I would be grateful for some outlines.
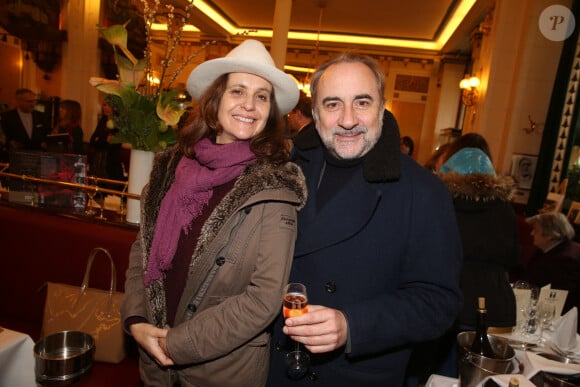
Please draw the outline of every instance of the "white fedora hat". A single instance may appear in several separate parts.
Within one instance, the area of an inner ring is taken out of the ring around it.
[[[250,39],[243,42],[228,53],[225,57],[209,60],[198,65],[190,74],[187,83],[187,90],[197,101],[206,90],[219,76],[229,73],[250,73],[261,77],[272,83],[275,93],[275,97],[280,110],[283,115],[291,111],[298,102],[299,92],[297,85],[291,77],[276,67],[272,58],[262,43],[255,40]]]

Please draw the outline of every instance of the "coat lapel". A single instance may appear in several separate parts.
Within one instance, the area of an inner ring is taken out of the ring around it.
[[[296,246],[295,256],[300,256],[337,243],[352,236],[365,226],[373,214],[381,196],[380,191],[373,188],[372,184],[367,183],[361,174],[356,174],[354,178],[347,182],[335,196],[317,213],[316,208],[316,190],[323,164],[322,152],[311,152],[307,155],[313,157],[308,160],[303,160],[302,164],[308,187],[309,196],[305,208],[298,214],[299,224],[299,234]]]

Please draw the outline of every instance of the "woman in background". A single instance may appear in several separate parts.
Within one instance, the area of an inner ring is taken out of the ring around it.
[[[111,137],[119,130],[114,127],[113,120],[113,108],[103,100],[101,107],[102,110],[96,127],[90,139],[90,144],[94,151],[91,166],[91,174],[97,177],[115,180],[125,180],[121,158],[121,144],[114,144],[110,143]]]
[[[452,194],[463,245],[463,263],[461,279],[461,286],[464,296],[464,307],[458,319],[459,327],[463,329],[475,328],[477,297],[485,297],[488,314],[487,322],[490,327],[510,328],[515,325],[515,299],[506,273],[518,264],[520,248],[516,215],[509,200],[515,187],[512,177],[496,175],[491,161],[485,152],[478,148],[467,147],[450,156],[438,171],[440,177],[448,187]]]
[[[515,298],[509,282],[508,272],[519,264],[520,250],[517,217],[509,200],[516,185],[510,176],[497,176],[490,158],[483,149],[489,150],[485,141],[481,147],[465,147],[452,154],[448,154],[448,158],[439,169],[438,174],[452,194],[463,247],[463,260],[460,283],[464,298],[464,306],[457,319],[455,329],[451,335],[451,350],[444,375],[457,377],[456,362],[456,334],[462,331],[475,330],[477,302],[478,297],[486,297],[487,321],[490,332],[509,332],[516,323],[516,307]]]
[[[491,162],[493,162],[491,153],[489,145],[486,139],[481,135],[477,133],[467,133],[457,138],[453,141],[449,143],[442,154],[438,165],[436,166],[437,170],[452,156],[458,152],[462,149],[467,148],[475,148],[479,149],[484,152]]]
[[[460,285],[464,299],[464,304],[455,324],[446,335],[431,342],[420,345],[414,351],[408,372],[407,386],[417,386],[416,375],[419,374],[418,381],[424,383],[432,373],[458,378],[457,359],[457,334],[463,331],[475,330],[477,302],[478,297],[486,297],[487,321],[490,332],[510,332],[516,321],[516,304],[514,294],[509,283],[508,272],[519,264],[520,248],[517,218],[510,202],[511,195],[515,187],[513,179],[508,176],[497,176],[488,154],[489,148],[485,139],[479,135],[470,135],[466,140],[459,139],[450,145],[445,155],[445,161],[438,170],[438,175],[447,186],[452,195],[463,248],[463,261],[460,279]],[[459,148],[463,144],[478,146]]]
[[[59,119],[57,125],[52,132],[52,134],[68,134],[69,138],[69,143],[67,149],[68,152],[76,154],[84,154],[83,131],[80,125],[82,114],[81,106],[79,102],[72,100],[62,100],[59,105]]]

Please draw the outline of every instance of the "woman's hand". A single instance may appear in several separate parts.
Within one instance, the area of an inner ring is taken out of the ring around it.
[[[137,323],[130,326],[130,330],[132,335],[138,344],[152,356],[159,365],[164,366],[169,366],[174,365],[173,361],[169,356],[167,351],[166,338],[169,329],[165,328],[165,329],[158,328],[151,324],[147,323]]]

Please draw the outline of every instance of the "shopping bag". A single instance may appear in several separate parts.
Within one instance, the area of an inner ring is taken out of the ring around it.
[[[85,332],[91,335],[95,341],[95,360],[104,362],[119,363],[125,356],[124,334],[120,314],[120,305],[124,293],[116,292],[116,271],[114,262],[108,250],[99,247],[92,250],[89,256],[83,281],[80,287],[66,284],[49,282],[48,285],[43,319],[42,332],[43,337],[60,331],[73,330]],[[99,252],[109,258],[111,269],[111,278],[109,291],[89,287],[89,279],[93,261]]]

